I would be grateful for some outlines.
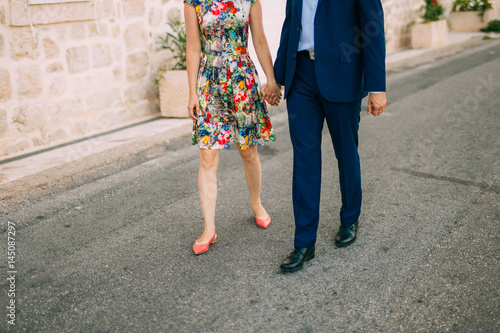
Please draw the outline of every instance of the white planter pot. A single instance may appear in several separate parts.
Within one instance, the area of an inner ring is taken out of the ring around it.
[[[442,45],[447,43],[448,37],[448,32],[447,21],[443,19],[443,20],[425,23],[420,23],[413,25],[411,32],[411,36],[412,48],[428,48]]]
[[[451,26],[451,30],[455,32],[479,32],[481,29],[486,27],[489,21],[493,19],[496,11],[492,10],[485,11],[484,20],[480,17],[479,12],[474,11],[464,12],[451,12],[449,18]]]
[[[187,75],[187,71],[183,70],[170,70],[165,72],[159,83],[159,90],[161,114],[164,117],[183,118],[187,118],[187,108],[189,95],[189,91]]]

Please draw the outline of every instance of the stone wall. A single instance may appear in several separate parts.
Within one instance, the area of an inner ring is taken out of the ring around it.
[[[168,28],[165,22],[181,18],[182,0],[99,0],[83,2],[37,5],[28,5],[28,0],[0,0],[0,156],[8,157],[98,133],[159,115],[157,91],[154,81],[159,63],[168,56],[158,45],[158,36],[164,34]],[[36,40],[33,35],[25,8],[29,8]],[[94,15],[94,2],[98,20],[97,26]]]

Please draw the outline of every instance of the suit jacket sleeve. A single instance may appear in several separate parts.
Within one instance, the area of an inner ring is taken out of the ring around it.
[[[276,81],[280,85],[285,85],[286,62],[290,32],[290,29],[292,17],[292,0],[287,0],[286,7],[286,16],[284,21],[281,35],[280,44],[274,66],[274,70]]]
[[[362,32],[364,39],[363,52],[364,74],[364,90],[368,92],[373,91],[377,91],[382,92],[386,91],[386,73],[385,62],[386,52],[384,26],[384,17],[383,8],[380,0],[358,0],[358,13]]]

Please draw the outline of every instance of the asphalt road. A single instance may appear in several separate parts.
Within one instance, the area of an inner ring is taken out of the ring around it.
[[[284,107],[273,111],[272,116],[278,140],[260,149],[264,178],[262,199],[274,221],[266,231],[254,225],[241,163],[236,150],[222,152],[219,170],[219,192],[216,222],[218,240],[208,253],[194,257],[190,248],[203,229],[197,191],[198,152],[187,137],[163,145],[164,155],[103,176],[99,172],[77,187],[65,189],[11,210],[1,218],[16,224],[16,326],[7,325],[6,312],[2,317],[0,331],[49,332],[461,332],[499,332],[500,326],[500,43],[496,41],[429,64],[388,74],[389,108],[378,118],[362,115],[360,141],[364,198],[359,237],[354,245],[339,250],[332,241],[339,224],[340,193],[335,159],[328,135],[324,133],[322,205],[316,258],[298,273],[286,274],[279,272],[279,263],[292,250],[294,229],[291,196],[292,155]],[[2,291],[0,305],[5,313],[8,304],[7,257],[1,261]],[[2,230],[2,247],[7,248],[7,233]]]

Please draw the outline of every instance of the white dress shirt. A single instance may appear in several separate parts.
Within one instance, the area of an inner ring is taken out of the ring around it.
[[[310,51],[314,51],[314,22],[319,0],[298,0],[303,2],[302,8],[301,27],[302,25],[299,42],[298,51],[303,51],[305,50]],[[384,93],[382,92],[370,92],[373,93]]]
[[[300,36],[299,43],[298,51],[308,50],[309,51],[314,51],[314,22],[318,4],[319,0],[298,0],[303,1],[301,23],[302,27]]]

